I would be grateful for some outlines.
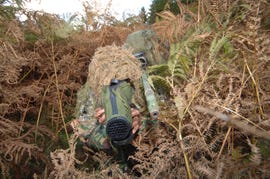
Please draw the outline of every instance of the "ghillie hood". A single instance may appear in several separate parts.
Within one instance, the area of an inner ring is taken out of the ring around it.
[[[112,46],[107,46],[98,48],[95,53],[89,66],[88,81],[93,92],[95,96],[99,96],[103,86],[105,85],[109,85],[112,79],[124,80],[129,79],[134,86],[136,91],[139,87],[139,81],[141,77],[142,73],[141,66],[140,62],[134,57],[130,50],[114,45],[110,45]]]

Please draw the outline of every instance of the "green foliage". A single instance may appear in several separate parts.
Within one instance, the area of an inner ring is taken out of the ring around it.
[[[163,82],[158,85],[165,85],[162,87],[168,88],[169,83],[165,77],[170,77],[174,81],[179,83],[183,80],[187,80],[190,76],[191,68],[193,64],[198,51],[200,50],[204,38],[196,38],[197,36],[210,33],[212,30],[211,25],[207,23],[201,23],[198,27],[189,29],[189,30],[186,34],[182,39],[182,40],[177,43],[170,45],[170,53],[169,58],[167,64],[157,65],[153,66],[149,69],[149,73],[154,82]],[[228,51],[230,46],[228,44]]]
[[[170,74],[169,69],[167,64],[161,64],[159,65],[150,66],[149,68],[148,71],[151,75],[158,75],[162,77],[169,76]]]
[[[35,42],[38,38],[45,39],[49,42],[54,41],[58,41],[70,37],[74,31],[74,27],[72,23],[73,21],[76,17],[76,15],[70,17],[67,21],[67,22],[63,20],[58,16],[50,14],[44,13],[36,12],[35,16],[34,14],[35,21],[39,30],[40,30],[41,34],[37,34],[37,32],[34,32],[29,29],[25,29],[25,39],[30,41],[31,42]]]
[[[170,49],[170,55],[169,59],[168,64],[170,67],[170,71],[175,73],[175,76],[178,76],[184,79],[187,79],[190,71],[190,67],[194,61],[194,57],[195,58],[197,53],[201,47],[201,44],[203,39],[201,38],[195,38],[202,34],[206,34],[210,32],[211,32],[211,30],[210,26],[206,23],[201,25],[195,29],[190,29],[186,34],[181,41],[175,44],[171,44]]]
[[[260,152],[263,158],[270,158],[270,141],[268,140],[264,140],[260,139],[259,138],[258,143],[257,145],[260,150]]]
[[[147,21],[147,16],[146,11],[144,7],[142,7],[140,11],[139,15],[143,23],[146,23]]]
[[[0,1],[0,19],[6,19],[4,20],[10,19],[8,20],[13,19],[15,18],[15,14],[17,10],[18,12],[18,7],[13,6],[8,0],[2,0],[4,1]],[[15,3],[17,3],[20,8],[19,4],[20,5],[21,5],[21,1],[19,0],[15,1]]]
[[[161,65],[157,65],[151,66],[149,67],[148,71],[150,75],[149,78],[152,82],[152,84],[155,88],[157,90],[162,91],[163,94],[168,94],[170,92],[170,88],[171,88],[169,83],[168,82],[166,78],[167,76],[171,76],[171,72],[170,72],[168,64],[159,64]]]
[[[225,43],[226,45],[228,41],[228,37],[226,36],[222,36],[219,40],[217,35],[212,42],[210,47],[209,54],[209,59],[210,61],[215,60],[218,54],[222,47],[224,47]]]
[[[17,9],[17,8],[12,7],[14,6],[2,6],[1,4],[0,9],[0,18],[7,19],[14,19],[15,17],[15,13]]]
[[[180,13],[180,9],[177,3],[177,0],[153,0],[151,5],[150,8],[150,14],[148,19],[148,23],[151,24],[155,23],[156,22],[158,18],[157,13],[159,13],[165,10],[171,11],[172,13],[176,15]],[[197,0],[180,0],[180,2],[186,4],[190,4],[194,2],[197,2]]]
[[[72,35],[73,30],[74,30],[72,25],[69,23],[64,22],[62,23],[57,27],[55,29],[54,33],[56,37],[63,39],[70,37],[71,33]]]
[[[0,21],[1,19],[4,20],[4,19],[7,20],[15,19],[15,16],[16,12],[17,12],[22,9],[24,4],[25,0],[1,0],[0,3]]]
[[[152,23],[156,22],[157,18],[157,13],[161,12],[165,10],[169,10],[175,14],[179,14],[180,11],[178,6],[175,0],[153,0],[151,5],[150,8],[150,15],[148,21],[149,24],[154,24]]]
[[[166,0],[153,0],[151,5],[150,8],[150,12],[149,21],[148,19],[149,24],[153,24],[155,21],[156,17],[156,13],[163,11],[166,3],[168,1]]]
[[[179,77],[183,79],[187,79],[187,74],[189,71],[189,67],[191,64],[192,60],[188,54],[181,53],[181,52],[183,48],[183,44],[182,43],[178,43],[176,44],[172,44],[170,48],[170,57],[168,63],[169,70],[174,77]],[[190,50],[188,51],[193,53],[193,49],[188,49]]]
[[[26,30],[24,33],[24,36],[25,40],[31,43],[35,43],[40,37],[36,34],[30,31]]]

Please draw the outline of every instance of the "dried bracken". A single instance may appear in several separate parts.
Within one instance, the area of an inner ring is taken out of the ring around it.
[[[63,28],[62,23],[56,16],[39,12],[28,14],[30,18],[23,25],[14,20],[0,21],[0,45],[0,166],[3,178],[29,178],[33,177],[40,178],[118,178],[230,178],[234,177],[253,178],[269,178],[270,96],[270,46],[269,20],[269,1],[239,0],[235,1],[227,0],[199,0],[187,6],[177,1],[181,12],[178,16],[166,11],[159,13],[160,21],[151,26],[164,41],[168,41],[170,48],[170,56],[167,64],[151,67],[150,77],[160,95],[160,117],[158,125],[141,131],[133,143],[137,150],[128,159],[132,164],[130,173],[122,173],[117,162],[112,156],[100,151],[94,152],[88,148],[78,152],[76,148],[79,144],[68,125],[73,118],[77,92],[88,79],[104,78],[107,85],[109,81],[105,73],[97,76],[88,72],[88,66],[96,68],[97,61],[108,58],[112,55],[116,58],[123,59],[126,54],[133,61],[129,51],[121,49],[123,53],[116,54],[129,33],[146,26],[140,24],[129,26],[107,22],[103,24],[95,23],[95,13],[88,13],[89,18],[86,24],[88,31],[83,30],[75,32],[58,30]],[[135,69],[132,74],[135,81],[139,78],[141,70]],[[120,64],[129,67],[130,63]],[[92,83],[100,88],[101,84]],[[106,51],[105,58],[101,51]]]
[[[61,21],[56,16],[40,12],[28,13],[29,18],[22,27],[19,22],[6,20],[0,23],[1,28],[0,51],[1,62],[0,69],[0,91],[1,141],[0,149],[1,159],[1,164],[4,178],[10,175],[23,175],[27,178],[35,172],[38,176],[42,171],[38,168],[46,165],[48,173],[51,169],[52,164],[48,156],[45,152],[48,152],[47,146],[50,146],[52,150],[59,147],[59,141],[67,141],[68,133],[66,117],[71,118],[73,117],[77,91],[86,80],[88,70],[88,66],[97,47],[112,44],[121,44],[132,29],[122,27],[102,26],[99,31],[87,32],[79,32],[71,36],[66,40],[61,40],[62,37],[55,36],[55,31],[61,27]],[[34,168],[28,167],[29,163],[36,163]],[[63,132],[67,134],[65,138]],[[18,166],[24,166],[22,169]],[[23,172],[20,170],[28,170]],[[12,167],[14,165],[19,167]]]

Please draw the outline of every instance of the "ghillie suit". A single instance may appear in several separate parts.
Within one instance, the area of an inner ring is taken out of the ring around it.
[[[145,118],[150,117],[147,110],[147,102],[149,102],[144,98],[151,95],[145,95],[144,92],[145,88],[151,88],[149,84],[145,87],[143,82],[147,80],[146,74],[142,68],[142,64],[134,55],[141,51],[146,58],[149,65],[158,64],[165,62],[165,57],[160,53],[161,51],[158,41],[153,31],[149,30],[141,30],[133,33],[129,35],[124,46],[121,47],[113,45],[98,48],[89,66],[89,70],[87,82],[78,93],[76,112],[76,118],[80,120],[79,133],[87,140],[86,143],[90,146],[99,149],[107,149],[112,146],[106,133],[106,125],[98,124],[96,119],[94,117],[95,109],[102,106],[102,97],[104,86],[110,86],[112,78],[123,81],[128,79],[128,83],[135,89],[130,103],[138,109]],[[150,101],[155,99],[150,98]]]
[[[102,107],[102,99],[101,95],[103,87],[110,85],[111,79],[115,79],[122,80],[129,79],[129,83],[131,83],[134,87],[134,96],[132,100],[133,104],[137,103],[138,104],[143,102],[140,90],[140,80],[142,73],[140,62],[132,55],[131,51],[122,47],[112,45],[110,46],[102,47],[98,48],[89,66],[89,72],[87,82],[80,91],[79,90],[76,111],[76,118],[79,119],[80,123],[79,133],[83,134],[84,137],[88,138],[88,144],[92,147],[99,149],[107,149],[110,147],[108,143],[104,125],[97,125],[97,121],[94,116],[95,110],[98,107]]]

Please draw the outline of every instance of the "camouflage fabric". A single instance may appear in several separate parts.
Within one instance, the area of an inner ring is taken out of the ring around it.
[[[105,125],[99,124],[97,120],[94,116],[96,103],[93,93],[89,85],[89,83],[87,83],[78,91],[77,96],[76,112],[75,116],[79,121],[79,123],[77,127],[77,131],[79,134],[81,138],[89,147],[94,148],[100,150],[105,149],[109,149],[110,145],[106,135]]]
[[[103,87],[109,85],[111,80],[115,78],[119,80],[124,80],[129,79],[129,83],[131,83],[134,88],[134,96],[136,96],[136,100],[132,99],[132,103],[137,104],[141,104],[136,107],[139,107],[145,105],[143,94],[141,91],[141,81],[140,81],[142,73],[141,66],[140,62],[133,55],[131,51],[125,48],[113,45],[108,45],[110,46],[101,47],[97,49],[95,53],[89,66],[89,71],[87,81],[85,85],[78,91],[77,98],[76,113],[76,117],[79,121],[78,131],[81,136],[86,140],[86,144],[91,147],[98,149],[107,149],[111,147],[106,134],[106,125],[98,123],[94,116],[95,109],[102,106],[101,96]],[[139,99],[144,102],[136,102]]]
[[[168,54],[169,50],[165,47],[157,37],[157,36],[154,31],[150,30],[140,30],[129,34],[124,45],[125,48],[129,48],[132,49],[133,54],[140,52],[144,52],[147,59],[148,66],[149,65],[155,65],[165,63],[168,56]]]
[[[103,150],[112,148],[111,147],[110,140],[109,142],[106,132],[106,126],[102,124],[97,124],[93,125],[94,127],[90,134],[86,136],[86,143],[89,147],[94,148],[98,150]]]
[[[78,132],[84,139],[86,144],[90,147],[101,150],[104,149],[109,149],[112,147],[106,133],[106,124],[99,124],[97,120],[94,116],[95,110],[97,107],[101,107],[101,92],[104,85],[109,85],[112,78],[120,80],[128,79],[134,88],[134,94],[131,102],[139,109],[143,116],[147,108],[143,90],[143,86],[141,78],[143,74],[141,67],[141,63],[132,55],[137,52],[145,52],[146,57],[149,65],[159,64],[165,62],[165,59],[161,52],[158,42],[152,30],[143,30],[130,34],[127,39],[125,44],[121,47],[113,45],[98,48],[95,53],[89,65],[89,71],[86,84],[78,92],[75,116],[79,121]],[[149,118],[145,117],[143,118],[147,120]]]

